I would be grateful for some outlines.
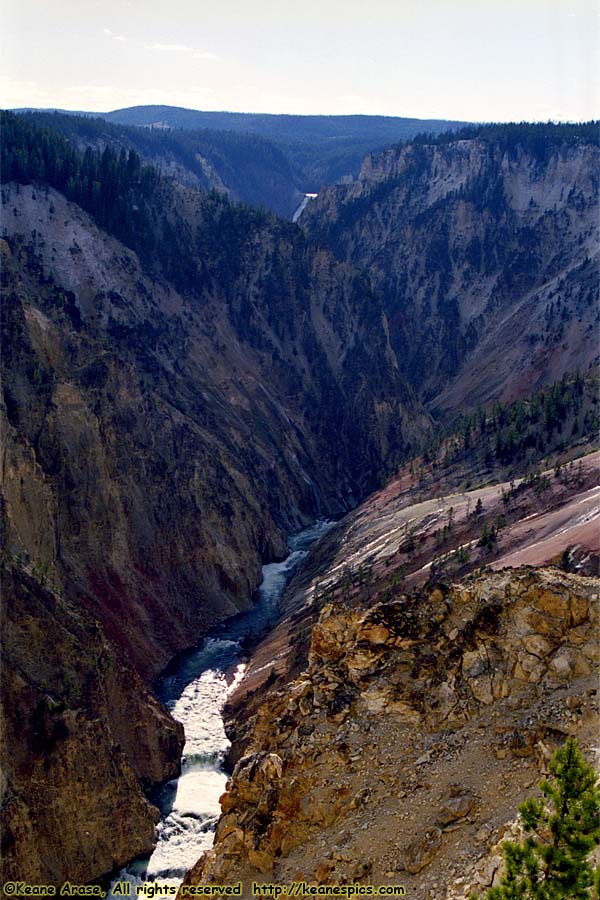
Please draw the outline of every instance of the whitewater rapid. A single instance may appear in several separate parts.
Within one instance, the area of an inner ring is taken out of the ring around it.
[[[277,620],[279,600],[294,569],[307,554],[309,547],[332,526],[332,522],[322,520],[287,540],[291,552],[283,562],[267,564],[262,569],[263,578],[256,607],[216,628],[193,650],[177,658],[159,685],[158,694],[176,720],[184,725],[185,740],[180,777],[166,784],[154,800],[161,812],[161,819],[157,827],[157,844],[151,856],[131,862],[113,881],[108,896],[120,900],[123,895],[118,885],[128,881],[132,886],[131,895],[136,896],[135,886],[150,882],[178,886],[187,871],[213,843],[214,831],[220,812],[218,799],[224,790],[227,777],[222,767],[230,743],[225,733],[222,712],[227,698],[242,678],[245,669],[243,644],[253,641]],[[166,896],[157,892],[154,897]]]

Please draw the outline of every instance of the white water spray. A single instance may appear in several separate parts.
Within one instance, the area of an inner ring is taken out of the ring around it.
[[[121,871],[111,885],[109,899],[122,900],[122,893],[112,893],[118,883],[130,882],[132,896],[136,895],[136,886],[150,882],[178,886],[186,872],[213,843],[215,827],[220,814],[219,797],[224,792],[226,779],[222,764],[230,743],[225,734],[222,713],[227,698],[243,677],[244,670],[242,642],[260,634],[277,620],[279,600],[294,569],[307,554],[309,547],[332,526],[332,522],[321,521],[289,539],[290,554],[284,561],[263,566],[258,602],[254,608],[217,628],[194,650],[182,655],[160,685],[159,695],[175,719],[184,724],[185,738],[181,776],[163,787],[156,801],[163,813],[157,829],[158,842],[151,857],[134,861]],[[154,897],[168,896],[157,892]]]

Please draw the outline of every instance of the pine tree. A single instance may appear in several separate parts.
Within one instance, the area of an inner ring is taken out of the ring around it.
[[[600,841],[600,792],[595,771],[585,760],[575,739],[569,738],[550,760],[551,778],[540,782],[541,798],[530,798],[518,807],[527,838],[522,842],[509,842],[504,845],[506,873],[500,885],[487,891],[487,900],[590,900],[597,897],[599,874],[589,859],[594,848]]]

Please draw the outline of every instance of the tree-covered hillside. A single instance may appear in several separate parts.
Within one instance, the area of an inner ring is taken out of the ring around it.
[[[498,403],[461,416],[450,429],[437,429],[422,441],[417,454],[425,465],[434,464],[449,468],[457,466],[465,472],[495,472],[499,470],[508,475],[518,474],[534,467],[547,457],[566,452],[575,445],[597,442],[600,425],[600,377],[597,368],[584,376],[579,372],[565,374],[560,380],[514,403]]]
[[[402,140],[408,140],[419,132],[437,133],[462,124],[454,121],[359,115],[335,116],[313,116],[256,114],[221,112],[204,112],[166,106],[143,106],[113,111],[105,115],[109,121],[127,124],[146,125],[157,122],[176,128],[194,129],[208,128],[260,135],[282,148],[290,160],[303,191],[318,191],[323,185],[336,183],[342,177],[357,174],[364,155]]]
[[[94,115],[114,124],[143,127],[164,132],[170,129],[189,131],[207,130],[234,133],[246,139],[259,137],[273,144],[282,151],[292,170],[294,181],[302,192],[318,191],[324,184],[335,184],[341,177],[357,175],[364,155],[398,142],[409,139],[420,132],[436,134],[450,128],[460,127],[463,122],[360,115],[336,116],[303,116],[201,111],[169,106],[138,106]],[[240,193],[240,199],[252,201]]]
[[[497,144],[504,149],[513,150],[519,147],[544,160],[558,146],[580,143],[592,143],[600,146],[600,120],[579,123],[535,123],[525,122],[491,123],[480,125],[468,125],[462,128],[449,130],[436,134],[424,132],[411,139],[411,143],[416,143],[440,146],[462,140],[470,140],[477,139]]]
[[[273,228],[287,230],[293,228],[263,212],[231,202],[224,196],[215,192],[203,195],[195,191],[187,198],[186,193],[152,166],[143,165],[136,150],[122,148],[118,151],[108,144],[101,150],[87,149],[82,153],[62,134],[49,127],[40,127],[25,117],[2,112],[0,141],[2,177],[4,183],[13,180],[21,184],[31,183],[53,187],[93,216],[98,224],[139,254],[148,269],[170,280],[179,288],[199,296],[216,277],[223,289],[235,276],[240,261],[236,256],[241,240],[268,220]]]
[[[73,115],[64,113],[29,112],[21,114],[24,119],[34,125],[58,131],[78,148],[100,150],[108,145],[117,151],[134,149],[143,159],[182,182],[206,190],[216,189],[227,194],[232,198],[258,207],[263,206],[287,218],[291,217],[301,196],[290,162],[282,150],[258,135],[205,129],[199,130],[168,129],[130,126],[111,123],[103,118]]]

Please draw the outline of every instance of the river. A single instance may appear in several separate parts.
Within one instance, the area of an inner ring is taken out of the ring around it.
[[[180,777],[166,784],[153,800],[161,811],[161,819],[157,827],[157,844],[151,857],[136,860],[123,869],[112,883],[109,897],[122,900],[123,893],[113,893],[117,883],[128,882],[133,885],[131,892],[135,896],[135,885],[153,881],[168,885],[179,884],[186,872],[213,843],[214,830],[220,813],[218,799],[224,790],[227,777],[223,769],[223,761],[230,743],[225,734],[222,712],[226,699],[243,677],[245,646],[251,644],[277,620],[279,613],[279,600],[294,569],[307,554],[310,546],[332,526],[332,522],[322,520],[287,540],[291,552],[284,562],[265,564],[257,603],[253,608],[213,629],[196,648],[176,658],[159,684],[158,694],[176,720],[183,724],[186,738]]]

